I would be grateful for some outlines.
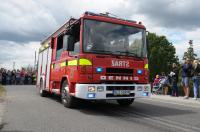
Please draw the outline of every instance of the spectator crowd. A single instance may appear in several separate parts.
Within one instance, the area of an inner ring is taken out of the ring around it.
[[[25,70],[23,67],[20,71],[19,69],[17,70],[8,70],[4,68],[0,68],[0,84],[5,85],[34,85],[36,82],[36,71],[31,71]]]
[[[198,60],[190,61],[192,60],[186,59],[185,59],[183,64],[179,67],[175,64],[172,65],[172,68],[169,74],[167,75],[164,74],[166,73],[161,73],[161,75],[156,75],[153,84],[152,92],[155,93],[161,92],[162,94],[167,95],[168,93],[168,89],[171,88],[171,92],[170,95],[178,97],[180,88],[179,90],[177,83],[178,85],[179,79],[179,72],[181,72],[181,85],[179,86],[182,86],[184,94],[184,99],[188,99],[190,94],[190,90],[193,85],[193,93],[194,97],[193,99],[197,100],[198,96],[200,97],[200,95],[198,95],[200,88],[199,90],[200,82],[200,64]]]

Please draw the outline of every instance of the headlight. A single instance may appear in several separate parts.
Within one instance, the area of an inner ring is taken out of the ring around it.
[[[149,93],[145,92],[144,91],[143,96],[148,96],[148,94]]]
[[[95,92],[95,86],[88,86],[88,92]]]

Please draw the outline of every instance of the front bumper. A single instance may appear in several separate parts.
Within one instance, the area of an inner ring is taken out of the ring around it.
[[[95,100],[108,99],[126,99],[144,97],[149,97],[150,95],[150,84],[76,84],[75,97],[83,99]],[[116,94],[116,91],[121,93],[123,94]],[[127,93],[128,91],[128,95]]]

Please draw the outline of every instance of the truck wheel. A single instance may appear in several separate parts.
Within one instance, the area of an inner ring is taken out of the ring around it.
[[[43,86],[43,80],[42,79],[40,80],[39,93],[41,97],[45,97],[47,95],[46,91],[42,90],[44,89]]]
[[[122,106],[127,106],[131,105],[134,101],[134,99],[119,99],[121,100],[117,100],[118,104]]]
[[[77,103],[77,99],[69,94],[69,90],[67,81],[66,80],[62,83],[61,94],[61,99],[64,106],[68,108],[72,108],[76,107]]]

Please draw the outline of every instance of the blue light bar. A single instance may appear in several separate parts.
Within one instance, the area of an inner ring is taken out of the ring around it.
[[[97,73],[99,73],[103,72],[103,68],[101,67],[97,67],[96,70]]]
[[[137,69],[137,74],[142,74],[143,72],[140,68],[138,71]]]

